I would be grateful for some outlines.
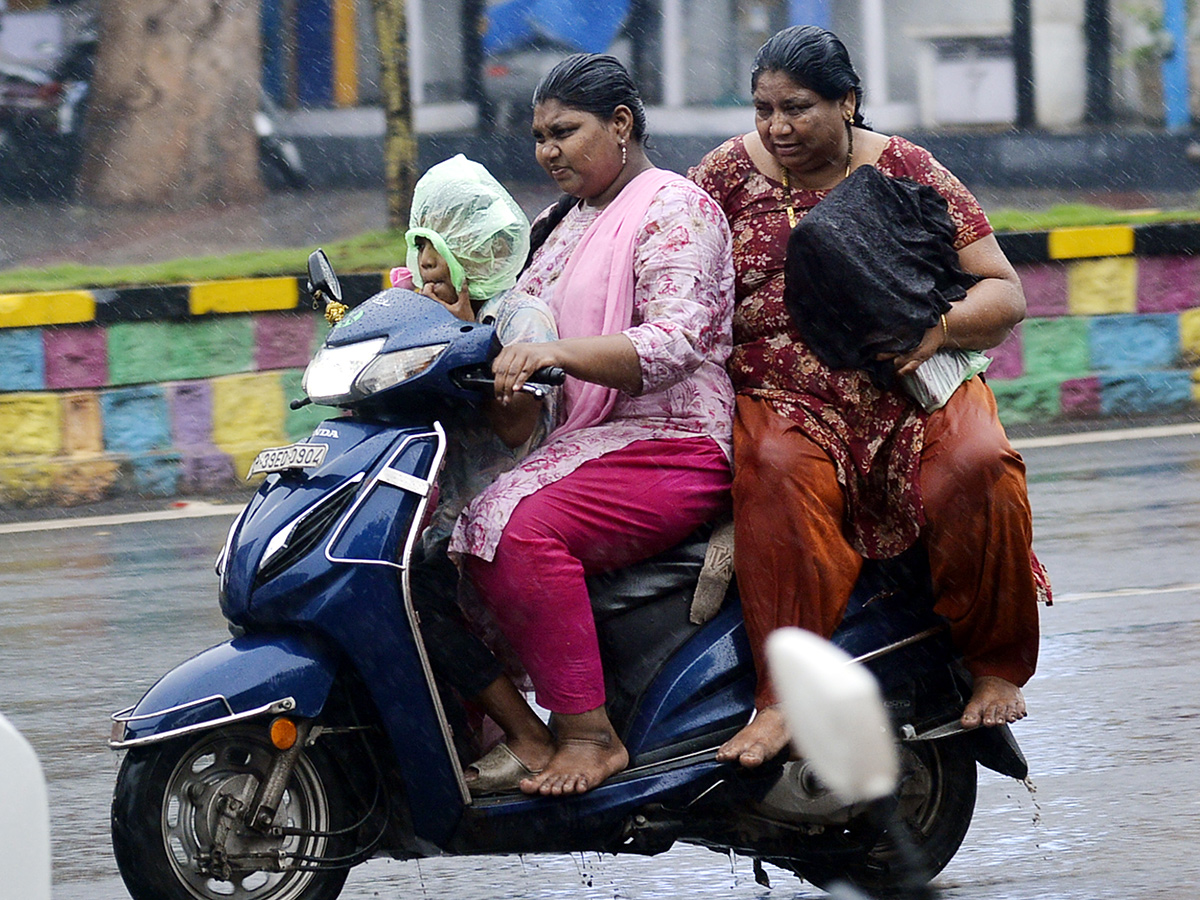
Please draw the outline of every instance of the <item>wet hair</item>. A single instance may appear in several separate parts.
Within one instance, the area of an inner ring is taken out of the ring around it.
[[[751,90],[755,90],[761,73],[774,71],[783,72],[798,84],[816,93],[826,100],[839,100],[852,90],[855,96],[855,111],[853,125],[864,126],[861,110],[863,93],[860,79],[851,62],[848,51],[842,41],[832,32],[813,25],[787,27],[774,35],[758,50],[751,73]]]
[[[564,192],[547,214],[533,223],[530,235],[530,248],[523,266],[522,272],[529,267],[536,253],[549,237],[552,232],[578,202],[578,198]]]
[[[610,55],[580,53],[569,56],[554,66],[541,80],[535,89],[532,102],[534,106],[550,100],[556,100],[564,106],[594,115],[606,122],[611,121],[618,106],[624,105],[631,111],[633,119],[632,136],[637,143],[644,143],[646,136],[646,117],[643,102],[637,87],[628,71],[618,59]]]

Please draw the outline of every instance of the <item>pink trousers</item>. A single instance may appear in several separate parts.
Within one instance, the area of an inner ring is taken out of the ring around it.
[[[729,510],[731,477],[727,457],[709,437],[640,441],[584,464],[566,476],[520,501],[505,528],[492,562],[467,556],[467,570],[497,622],[526,667],[535,688],[538,703],[554,713],[575,714],[593,710],[605,703],[604,681],[595,624],[584,576],[612,570],[644,560],[682,541],[691,531]]]

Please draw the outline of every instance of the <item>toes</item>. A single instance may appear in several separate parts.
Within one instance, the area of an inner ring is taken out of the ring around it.
[[[536,777],[532,777],[521,780],[519,786],[523,793],[530,794],[546,793],[545,788],[548,778],[548,774],[542,774]]]
[[[748,768],[754,768],[763,764],[766,759],[766,748],[761,744],[754,744],[747,750],[742,753],[739,758],[741,765]]]
[[[977,679],[974,692],[961,717],[961,723],[966,728],[972,728],[981,725],[991,727],[1012,723],[1026,716],[1024,699],[1018,687],[996,676],[982,676]]]
[[[756,744],[744,745],[739,742],[738,744],[727,744],[718,749],[716,759],[722,762],[737,762],[744,766],[758,764],[753,761],[756,754]]]
[[[550,774],[535,785],[531,784],[530,789],[524,792],[546,796],[559,796],[585,792],[588,788],[586,778],[572,774]],[[521,788],[525,790],[524,781]]]

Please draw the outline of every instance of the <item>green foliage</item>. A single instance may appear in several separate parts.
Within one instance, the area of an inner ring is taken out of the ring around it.
[[[12,293],[129,286],[173,284],[272,276],[304,276],[308,253],[314,248],[295,248],[249,251],[223,256],[178,259],[159,263],[117,266],[88,266],[77,264],[62,264],[39,269],[19,268],[0,272],[0,293]],[[403,232],[375,231],[323,245],[339,274],[357,272],[380,272],[404,263],[405,249]]]
[[[988,211],[988,217],[995,229],[1002,232],[1046,231],[1056,228],[1124,224],[1133,225],[1166,222],[1183,222],[1200,220],[1200,209],[1160,210],[1121,210],[1086,204],[1063,204],[1040,210],[1009,209],[1003,208]]]

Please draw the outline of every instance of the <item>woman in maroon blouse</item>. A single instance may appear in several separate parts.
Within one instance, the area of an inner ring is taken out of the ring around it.
[[[789,234],[798,221],[858,166],[874,166],[886,175],[931,186],[945,199],[956,233],[954,244],[962,269],[980,280],[925,334],[916,348],[893,359],[897,375],[907,375],[941,348],[982,350],[998,345],[1024,316],[1025,302],[1018,277],[998,245],[986,216],[971,193],[926,151],[902,138],[880,135],[863,126],[860,83],[842,41],[824,29],[799,25],[776,34],[760,50],[751,76],[757,128],[712,150],[688,176],[720,202],[733,227],[737,301],[730,372],[736,389],[734,492],[737,576],[759,677],[755,719],[720,749],[717,757],[754,767],[784,749],[788,736],[764,663],[763,642],[773,628],[795,624],[827,637],[837,628],[864,559],[895,557],[920,538],[928,550],[939,612],[946,617],[974,680],[974,692],[961,717],[965,727],[1013,722],[1027,713],[1020,688],[1034,672],[1039,641],[1037,599],[1048,597],[1048,583],[1031,551],[1032,525],[1022,459],[1006,439],[990,389],[978,377],[967,380],[941,409],[928,414],[899,387],[880,389],[862,369],[829,369],[804,342],[784,303],[784,264]]]

